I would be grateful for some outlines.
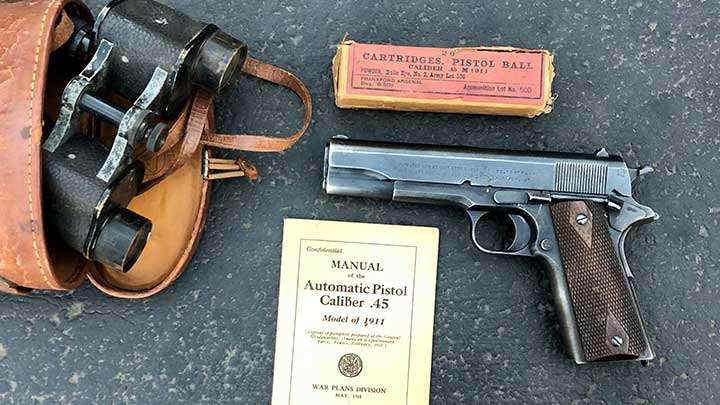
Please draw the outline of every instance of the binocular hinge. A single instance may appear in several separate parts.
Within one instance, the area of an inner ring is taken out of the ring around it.
[[[257,179],[258,175],[257,168],[246,159],[241,156],[234,160],[228,159],[212,158],[207,148],[203,153],[202,175],[205,180],[217,180],[244,177],[248,177],[252,181]]]

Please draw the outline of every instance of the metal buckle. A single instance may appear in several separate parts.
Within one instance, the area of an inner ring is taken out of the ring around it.
[[[256,180],[258,176],[257,169],[248,161],[244,157],[239,157],[235,160],[227,159],[212,158],[208,149],[204,149],[203,154],[202,175],[205,180],[215,180],[244,177],[247,177],[251,180]]]

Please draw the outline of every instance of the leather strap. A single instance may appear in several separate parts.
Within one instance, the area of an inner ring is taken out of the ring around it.
[[[248,58],[243,68],[245,73],[288,88],[298,95],[304,106],[304,119],[302,127],[295,133],[287,137],[279,137],[250,134],[219,134],[215,132],[213,95],[203,90],[197,90],[189,108],[186,108],[171,130],[165,149],[146,162],[146,172],[143,192],[148,190],[187,163],[200,145],[241,151],[262,152],[279,152],[292,147],[308,129],[311,123],[313,106],[310,92],[301,80],[293,74],[281,68],[261,62],[252,58]],[[239,170],[230,176],[216,175],[207,179],[238,177],[236,174],[241,172],[252,178],[257,177],[257,172],[253,170]],[[239,160],[236,164],[247,167],[253,167],[247,162]]]
[[[201,140],[203,145],[228,149],[253,152],[280,152],[288,149],[296,143],[308,129],[311,123],[313,106],[309,90],[297,76],[285,70],[269,64],[264,63],[252,58],[248,58],[244,66],[243,71],[248,74],[256,77],[285,87],[296,93],[304,104],[304,118],[302,127],[295,133],[285,138],[251,134],[219,134],[212,131],[206,131]]]
[[[147,190],[186,164],[196,151],[200,144],[201,137],[207,125],[214,121],[214,115],[211,94],[203,91],[198,91],[189,105],[183,111],[171,128],[165,145],[161,151],[153,156],[149,154],[149,160],[140,157],[145,163],[145,174],[143,190]]]

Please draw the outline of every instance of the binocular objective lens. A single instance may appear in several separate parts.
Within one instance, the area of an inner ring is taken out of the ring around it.
[[[126,272],[132,268],[140,256],[150,236],[152,224],[149,220],[127,209],[119,209],[110,215],[101,228],[92,253],[92,259],[116,270]]]

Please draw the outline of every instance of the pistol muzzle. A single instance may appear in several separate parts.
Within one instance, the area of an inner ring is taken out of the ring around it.
[[[351,162],[357,159],[362,159],[363,150],[355,149],[350,145],[344,146],[341,138],[331,140],[326,147],[325,155],[323,187],[327,194],[367,198],[392,199],[394,187],[393,182],[378,173],[366,169],[359,165],[355,165]]]

